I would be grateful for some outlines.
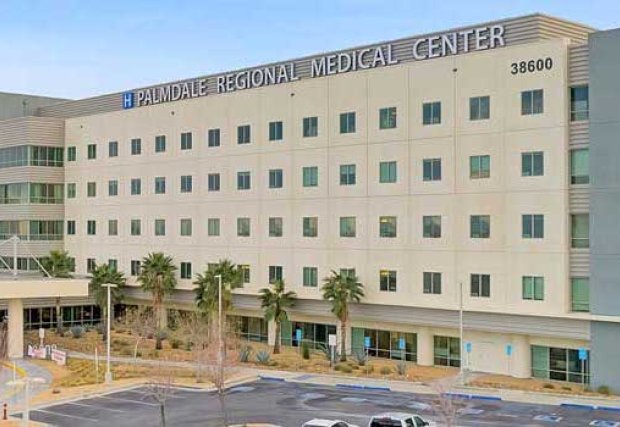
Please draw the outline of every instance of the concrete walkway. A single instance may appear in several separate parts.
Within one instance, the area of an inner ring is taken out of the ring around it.
[[[299,372],[267,370],[249,367],[242,367],[237,369],[241,375],[245,375],[248,379],[261,378],[270,380],[343,387],[389,390],[393,391],[424,394],[437,394],[430,387],[422,383],[371,378],[341,376],[334,374],[320,374]],[[580,405],[602,407],[612,410],[620,410],[620,397],[616,396],[605,397],[605,396],[596,397],[535,392],[518,390],[482,388],[463,386],[457,386],[452,388],[450,392],[462,398],[483,398],[533,404],[564,405]],[[134,360],[133,358],[113,356],[110,361],[117,363],[131,364],[135,363],[147,366],[161,365],[162,361],[143,359]],[[168,366],[183,368],[195,368],[197,364],[190,362],[171,362],[163,362]],[[93,355],[74,352],[69,352],[68,357],[93,360]]]

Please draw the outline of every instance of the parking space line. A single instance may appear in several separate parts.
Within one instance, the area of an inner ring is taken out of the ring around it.
[[[159,404],[146,402],[138,400],[121,398],[117,398],[106,396],[100,396],[97,398],[104,399],[120,401],[123,401],[135,403],[150,406],[159,406]]]
[[[112,412],[123,413],[127,411],[120,410],[118,409],[108,408],[104,406],[100,406],[78,402],[68,402],[65,404],[70,405],[92,408],[98,410],[106,410]]]
[[[122,392],[123,393],[133,393],[145,396],[150,396],[152,393],[134,390],[127,390]],[[181,396],[177,396],[173,394],[167,396],[167,399],[185,399],[185,397]]]
[[[60,412],[50,411],[52,410],[46,409],[38,409],[34,411],[31,412],[39,412],[49,414],[54,416],[58,416],[76,419],[88,422],[98,423],[99,421],[98,419],[83,417],[75,415],[67,414]]]

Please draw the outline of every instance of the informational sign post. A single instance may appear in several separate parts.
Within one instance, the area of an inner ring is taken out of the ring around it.
[[[328,341],[330,353],[330,366],[333,366],[335,359],[335,355],[337,343],[337,335],[335,334],[329,334],[328,337]]]
[[[581,365],[582,383],[583,388],[585,389],[585,364],[588,358],[588,353],[587,349],[583,348],[579,348],[578,353],[578,357],[580,361]]]

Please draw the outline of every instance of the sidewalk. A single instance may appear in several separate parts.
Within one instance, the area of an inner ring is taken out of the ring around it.
[[[393,380],[341,376],[336,374],[324,374],[269,370],[249,367],[242,367],[238,371],[250,381],[255,378],[260,378],[275,381],[283,381],[315,385],[370,389],[423,394],[436,394],[431,388],[423,383]],[[451,393],[462,398],[478,398],[492,400],[501,400],[520,403],[556,405],[577,405],[603,407],[607,409],[620,411],[620,396],[596,397],[548,393],[540,393],[519,390],[483,388],[464,386],[457,386],[452,388]],[[157,365],[164,363],[168,366],[183,368],[194,368],[197,364],[190,362],[167,362],[139,359],[135,363],[133,358],[111,356],[111,362],[130,364],[136,363],[149,366]],[[93,355],[74,352],[69,352],[69,357],[93,360]]]
[[[23,400],[23,387],[15,386],[11,386],[7,383],[15,378],[18,379],[25,377],[36,378],[43,378],[44,384],[32,384],[30,390],[30,396],[33,397],[49,388],[52,381],[52,375],[45,369],[32,363],[26,359],[14,359],[6,362],[2,367],[3,368],[0,372],[0,401],[8,403],[12,406],[21,404]],[[15,367],[15,372],[13,369],[13,363]]]

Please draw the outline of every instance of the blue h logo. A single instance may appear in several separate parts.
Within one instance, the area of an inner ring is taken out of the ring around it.
[[[134,107],[134,93],[132,92],[126,92],[122,94],[122,105],[123,109],[129,109]]]

